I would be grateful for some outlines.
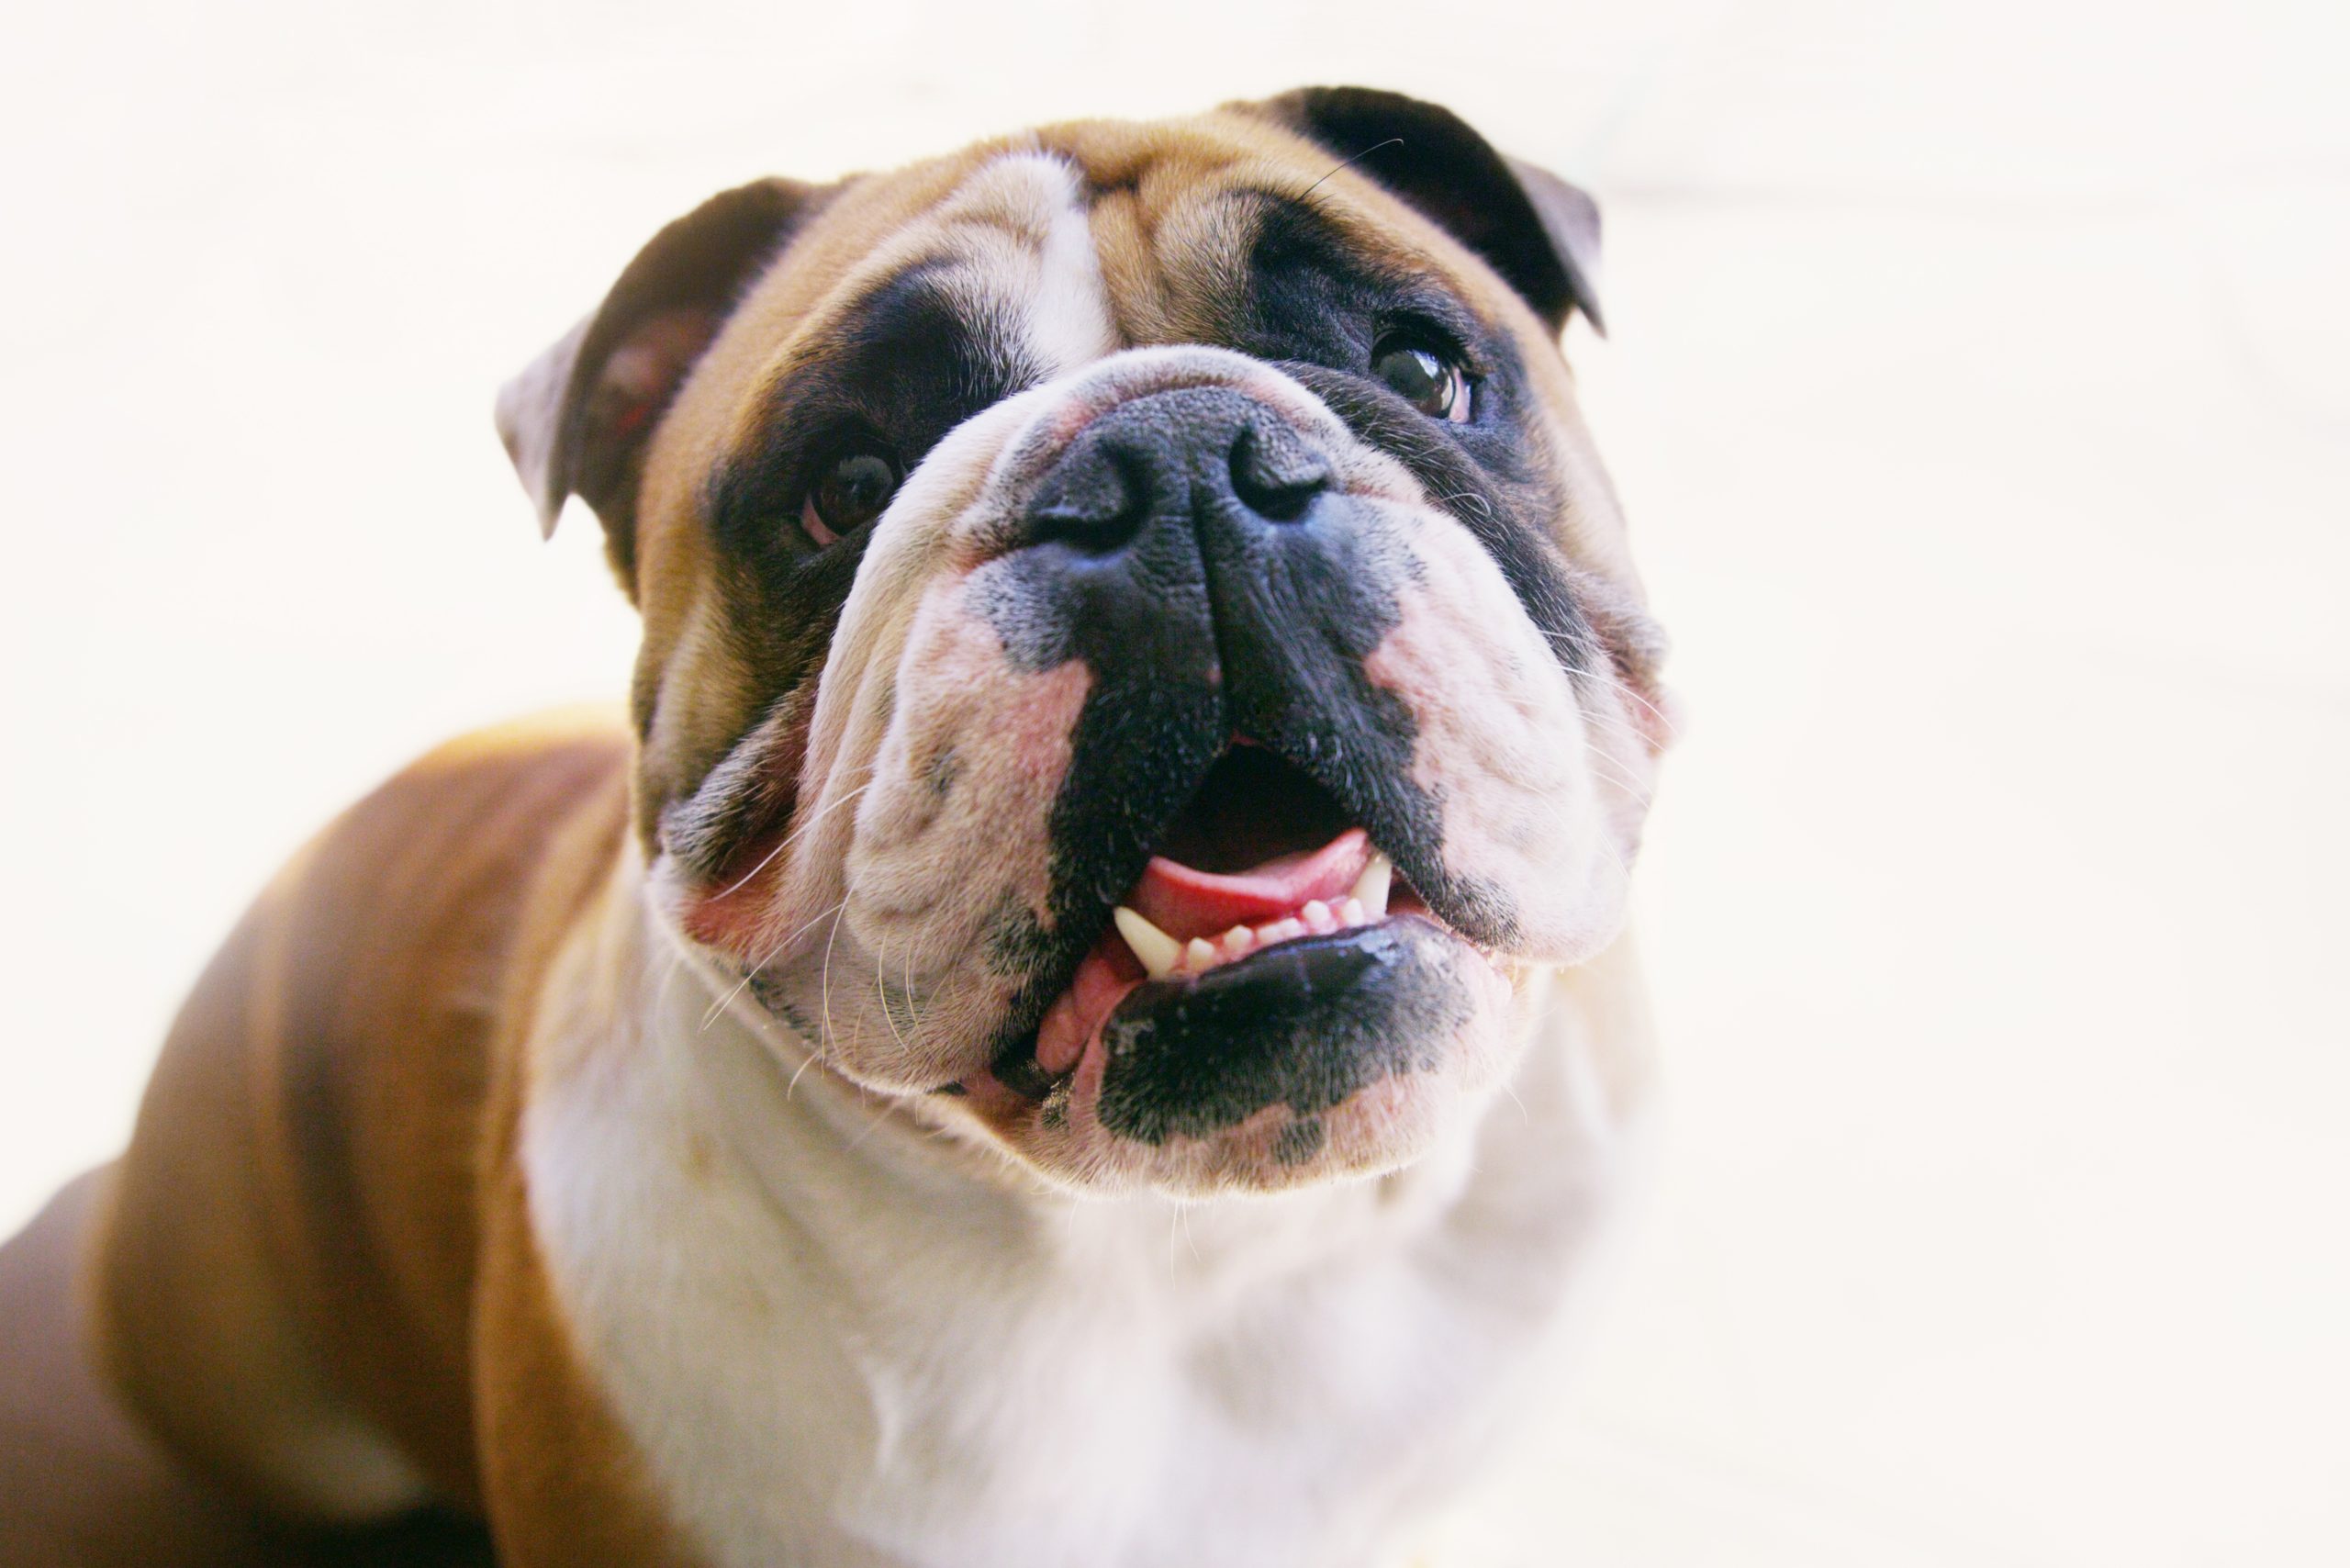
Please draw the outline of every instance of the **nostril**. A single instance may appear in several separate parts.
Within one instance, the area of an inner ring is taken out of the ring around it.
[[[1097,442],[1064,460],[1035,492],[1027,511],[1035,542],[1060,542],[1094,553],[1114,549],[1129,540],[1145,520],[1149,487],[1136,459],[1128,452]]]
[[[1187,528],[1213,517],[1247,526],[1295,524],[1308,518],[1317,498],[1335,485],[1331,461],[1312,441],[1269,408],[1228,387],[1186,386],[1136,397],[1100,413],[1075,436],[1034,489],[1023,513],[1025,541],[1100,557],[1117,554],[1158,523]]]
[[[1329,487],[1331,476],[1326,460],[1284,425],[1269,421],[1252,421],[1240,429],[1230,452],[1230,476],[1235,496],[1252,511],[1275,522],[1293,522],[1303,518],[1316,497]]]

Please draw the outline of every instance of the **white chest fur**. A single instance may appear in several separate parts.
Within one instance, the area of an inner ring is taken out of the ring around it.
[[[598,942],[602,997],[625,999],[621,1017],[583,1009],[554,1026],[615,1035],[588,1047],[542,1041],[541,1060],[575,1062],[535,1084],[522,1130],[531,1204],[558,1297],[616,1414],[642,1449],[671,1510],[721,1568],[784,1563],[937,1568],[1286,1568],[1378,1562],[1481,1455],[1530,1353],[1555,1321],[1617,1180],[1622,1134],[1587,1010],[1564,994],[1516,1084],[1458,1144],[1377,1182],[1184,1206],[1152,1198],[1083,1201],[1032,1189],[814,1070],[791,1078],[799,1047],[748,1008],[712,1004],[723,992],[628,909],[630,930]]]

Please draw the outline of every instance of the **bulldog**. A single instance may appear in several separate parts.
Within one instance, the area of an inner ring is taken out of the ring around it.
[[[211,964],[171,1032],[88,1260],[97,1361],[129,1405],[187,1464],[291,1518],[349,1524],[431,1503],[483,1517],[504,1563],[1146,1568],[1383,1563],[1485,1462],[1618,1194],[1644,1101],[1645,1014],[1623,929],[1628,876],[1666,728],[1655,634],[1559,342],[1572,311],[1597,324],[1595,207],[1555,176],[1505,158],[1445,108],[1367,89],[1312,89],[1173,122],[1062,124],[824,186],[770,178],[719,196],[655,236],[593,314],[501,393],[497,422],[544,526],[576,495],[595,511],[643,633],[626,720],[568,716],[468,737],[424,757],[326,829],[273,881]]]

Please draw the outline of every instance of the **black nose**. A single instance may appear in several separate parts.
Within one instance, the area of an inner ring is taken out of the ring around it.
[[[1261,403],[1226,387],[1188,387],[1135,398],[1095,419],[1071,444],[1035,491],[1028,510],[1031,543],[1062,543],[1093,553],[1117,550],[1155,526],[1190,526],[1211,519],[1222,526],[1283,525],[1301,521],[1331,484],[1329,464],[1286,423]]]
[[[966,577],[961,602],[988,622],[1014,668],[1039,674],[1083,665],[1083,705],[1067,737],[1066,769],[1051,807],[1051,917],[1043,927],[1072,966],[1237,734],[1304,772],[1383,846],[1427,843],[1441,825],[1414,780],[1417,724],[1406,700],[1373,676],[1369,661],[1404,622],[1402,595],[1417,567],[1409,510],[1385,497],[1350,493],[1331,455],[1266,405],[1225,386],[1191,386],[1138,397],[1098,415],[1071,440],[1038,482],[1003,547]],[[1440,868],[1426,857],[1409,871],[1423,892]]]

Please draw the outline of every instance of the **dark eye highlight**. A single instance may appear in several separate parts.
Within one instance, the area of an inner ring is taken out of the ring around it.
[[[855,437],[838,447],[820,464],[811,481],[800,520],[811,542],[823,546],[871,521],[887,507],[901,482],[902,471],[893,450],[876,436]]]
[[[1472,412],[1473,385],[1463,367],[1443,350],[1420,336],[1398,333],[1383,338],[1373,347],[1371,374],[1429,418],[1454,423],[1468,423]]]

